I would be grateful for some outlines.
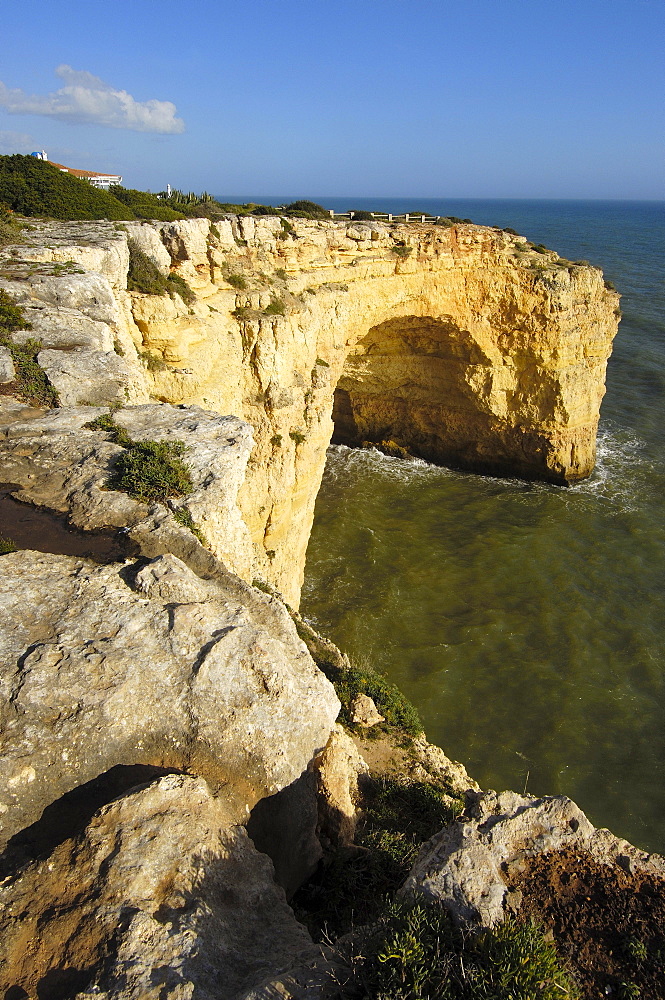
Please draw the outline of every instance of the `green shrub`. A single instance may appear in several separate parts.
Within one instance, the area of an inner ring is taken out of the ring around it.
[[[86,181],[61,171],[51,163],[29,156],[15,155],[0,157],[0,201],[14,211],[26,216],[44,216],[66,220],[102,219],[119,220],[133,219],[135,215],[131,208],[123,204],[109,192],[94,187]]]
[[[277,278],[283,281],[287,281],[288,277],[287,271],[283,268],[277,268],[274,273]]]
[[[330,220],[330,215],[329,211],[319,204],[308,200],[298,200],[287,205],[283,211],[287,214],[296,217],[312,219]]]
[[[143,502],[154,501],[165,503],[169,498],[188,495],[193,489],[191,475],[181,459],[186,447],[181,441],[134,441],[123,427],[117,424],[112,414],[104,414],[87,424],[87,428],[109,432],[112,440],[125,450],[118,458],[112,475],[107,482],[107,488],[124,491],[135,499]]]
[[[84,425],[86,429],[95,430],[100,430],[111,434],[114,443],[128,448],[132,442],[126,430],[121,426],[117,424],[112,413],[101,415]]]
[[[413,247],[409,246],[405,244],[398,244],[392,248],[392,253],[399,258],[404,259],[408,258],[413,251]]]
[[[169,202],[149,193],[134,189],[128,189],[118,185],[114,185],[109,188],[109,193],[120,202],[130,209],[134,217],[149,220],[171,221],[182,219],[186,215],[181,211],[177,211],[169,206]]]
[[[370,212],[362,210],[349,210],[349,212],[353,212],[353,222],[358,221],[374,221],[374,215]]]
[[[196,295],[186,280],[179,274],[172,272],[167,278],[167,290],[172,299],[174,292],[178,293],[186,305],[192,305],[196,300]]]
[[[128,241],[129,253],[129,266],[127,284],[128,290],[141,292],[145,294],[162,295],[167,294],[169,289],[166,278],[151,258],[142,251],[136,242],[131,237]]]
[[[12,540],[0,535],[0,555],[8,554],[12,552],[16,551],[17,546]]]
[[[5,290],[0,289],[0,332],[4,335],[16,330],[30,329],[31,325],[26,320],[22,309]]]
[[[285,307],[284,302],[280,299],[273,299],[269,305],[264,310],[265,315],[284,315],[285,311]]]
[[[554,946],[535,924],[521,924],[510,918],[494,929],[477,932],[464,932],[455,926],[445,910],[440,906],[411,901],[396,901],[388,906],[366,949],[366,959],[359,971],[365,998],[388,1000],[499,1000],[551,1000],[565,996],[576,999],[580,994],[562,968]]]
[[[282,441],[282,434],[274,434],[270,439],[270,443],[275,447],[281,447]]]
[[[280,210],[271,206],[259,205],[253,205],[250,210],[251,214],[257,216],[280,216]]]
[[[158,501],[164,503],[168,498],[186,495],[192,492],[193,487],[190,473],[181,460],[185,447],[181,441],[132,441],[118,458],[113,475],[108,485],[112,488],[126,492],[135,499],[141,501]]]
[[[11,210],[6,205],[0,204],[0,248],[9,245],[23,242],[24,238],[21,234],[22,226]]]
[[[289,432],[289,436],[297,445],[301,445],[306,439],[305,434],[298,430],[292,430]]]
[[[233,287],[240,290],[247,290],[247,282],[245,278],[240,274],[234,273],[226,276],[225,280]]]

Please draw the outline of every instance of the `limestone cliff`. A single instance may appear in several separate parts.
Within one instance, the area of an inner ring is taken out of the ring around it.
[[[24,304],[44,347],[40,359],[65,404],[139,403],[154,400],[197,405],[247,420],[254,430],[254,446],[238,501],[252,540],[251,573],[265,577],[297,606],[314,506],[329,441],[390,443],[429,460],[484,471],[567,482],[588,475],[594,466],[596,430],[608,356],[617,326],[618,295],[605,287],[600,270],[531,247],[525,239],[483,226],[389,225],[230,217],[213,226],[205,218],[173,223],[47,224],[30,233],[29,245],[10,249],[0,257],[0,283]],[[165,274],[172,270],[186,279],[197,295],[194,302],[127,291],[128,235],[135,240]]]
[[[22,305],[33,329],[15,332],[14,342],[40,338],[39,362],[60,395],[60,408],[45,411],[12,398],[13,362],[5,352],[0,401],[0,477],[21,501],[60,511],[77,530],[119,529],[126,542],[116,563],[26,550],[1,556],[0,607],[0,989],[3,995],[115,1000],[258,1000],[276,995],[325,1000],[354,979],[339,964],[341,953],[316,949],[285,898],[313,873],[325,850],[334,865],[363,855],[352,844],[367,779],[379,786],[388,771],[432,799],[467,805],[460,819],[437,820],[401,891],[494,926],[529,901],[523,869],[543,856],[587,857],[635,898],[665,900],[665,863],[599,830],[568,800],[480,792],[464,770],[419,736],[405,749],[394,737],[356,746],[335,722],[340,702],[319,666],[338,679],[349,661],[265,586],[248,585],[261,575],[297,603],[314,503],[329,441],[369,442],[461,466],[567,482],[590,472],[606,362],[616,328],[618,299],[594,267],[566,262],[502,231],[476,226],[388,226],[229,218],[220,223],[39,224],[20,245],[0,253],[0,284]],[[111,473],[128,442],[182,440],[192,487],[185,497],[145,503],[124,493]],[[127,291],[130,236],[165,274],[179,274],[196,293],[192,301]],[[191,530],[194,518],[205,535],[205,546]],[[401,815],[407,826],[413,813],[408,798]],[[382,718],[369,698],[368,718]]]

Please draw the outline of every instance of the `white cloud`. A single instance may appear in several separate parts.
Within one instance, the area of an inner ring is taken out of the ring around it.
[[[175,104],[167,101],[150,100],[142,102],[136,101],[127,91],[115,89],[97,77],[85,71],[78,71],[65,64],[56,68],[56,75],[64,82],[64,86],[55,92],[44,95],[30,95],[19,89],[10,89],[0,81],[0,106],[12,114],[29,114],[40,115],[77,123],[90,123],[131,130],[166,134],[181,133],[185,128],[183,120],[177,117]]]
[[[34,150],[34,141],[30,135],[13,131],[6,131],[0,130],[0,154],[28,153]]]

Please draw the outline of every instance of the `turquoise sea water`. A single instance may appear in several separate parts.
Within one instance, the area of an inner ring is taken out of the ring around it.
[[[511,227],[573,259],[583,258],[601,266],[622,294],[623,319],[609,368],[601,421],[597,470],[588,481],[570,488],[483,477],[339,447],[331,447],[308,553],[302,613],[355,658],[366,659],[385,671],[418,706],[430,739],[463,762],[483,786],[572,795],[592,819],[646,848],[665,852],[665,523],[665,203],[387,200],[317,199],[339,211],[355,207],[397,212],[420,210]]]

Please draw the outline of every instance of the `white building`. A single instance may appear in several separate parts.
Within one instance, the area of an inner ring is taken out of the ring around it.
[[[70,168],[50,160],[51,164],[62,172],[66,172],[74,176],[87,181],[93,186],[97,188],[106,189],[113,185],[120,185],[123,179],[121,175],[108,174]],[[48,161],[48,157],[46,152],[44,150],[31,153],[30,155],[41,160]]]

